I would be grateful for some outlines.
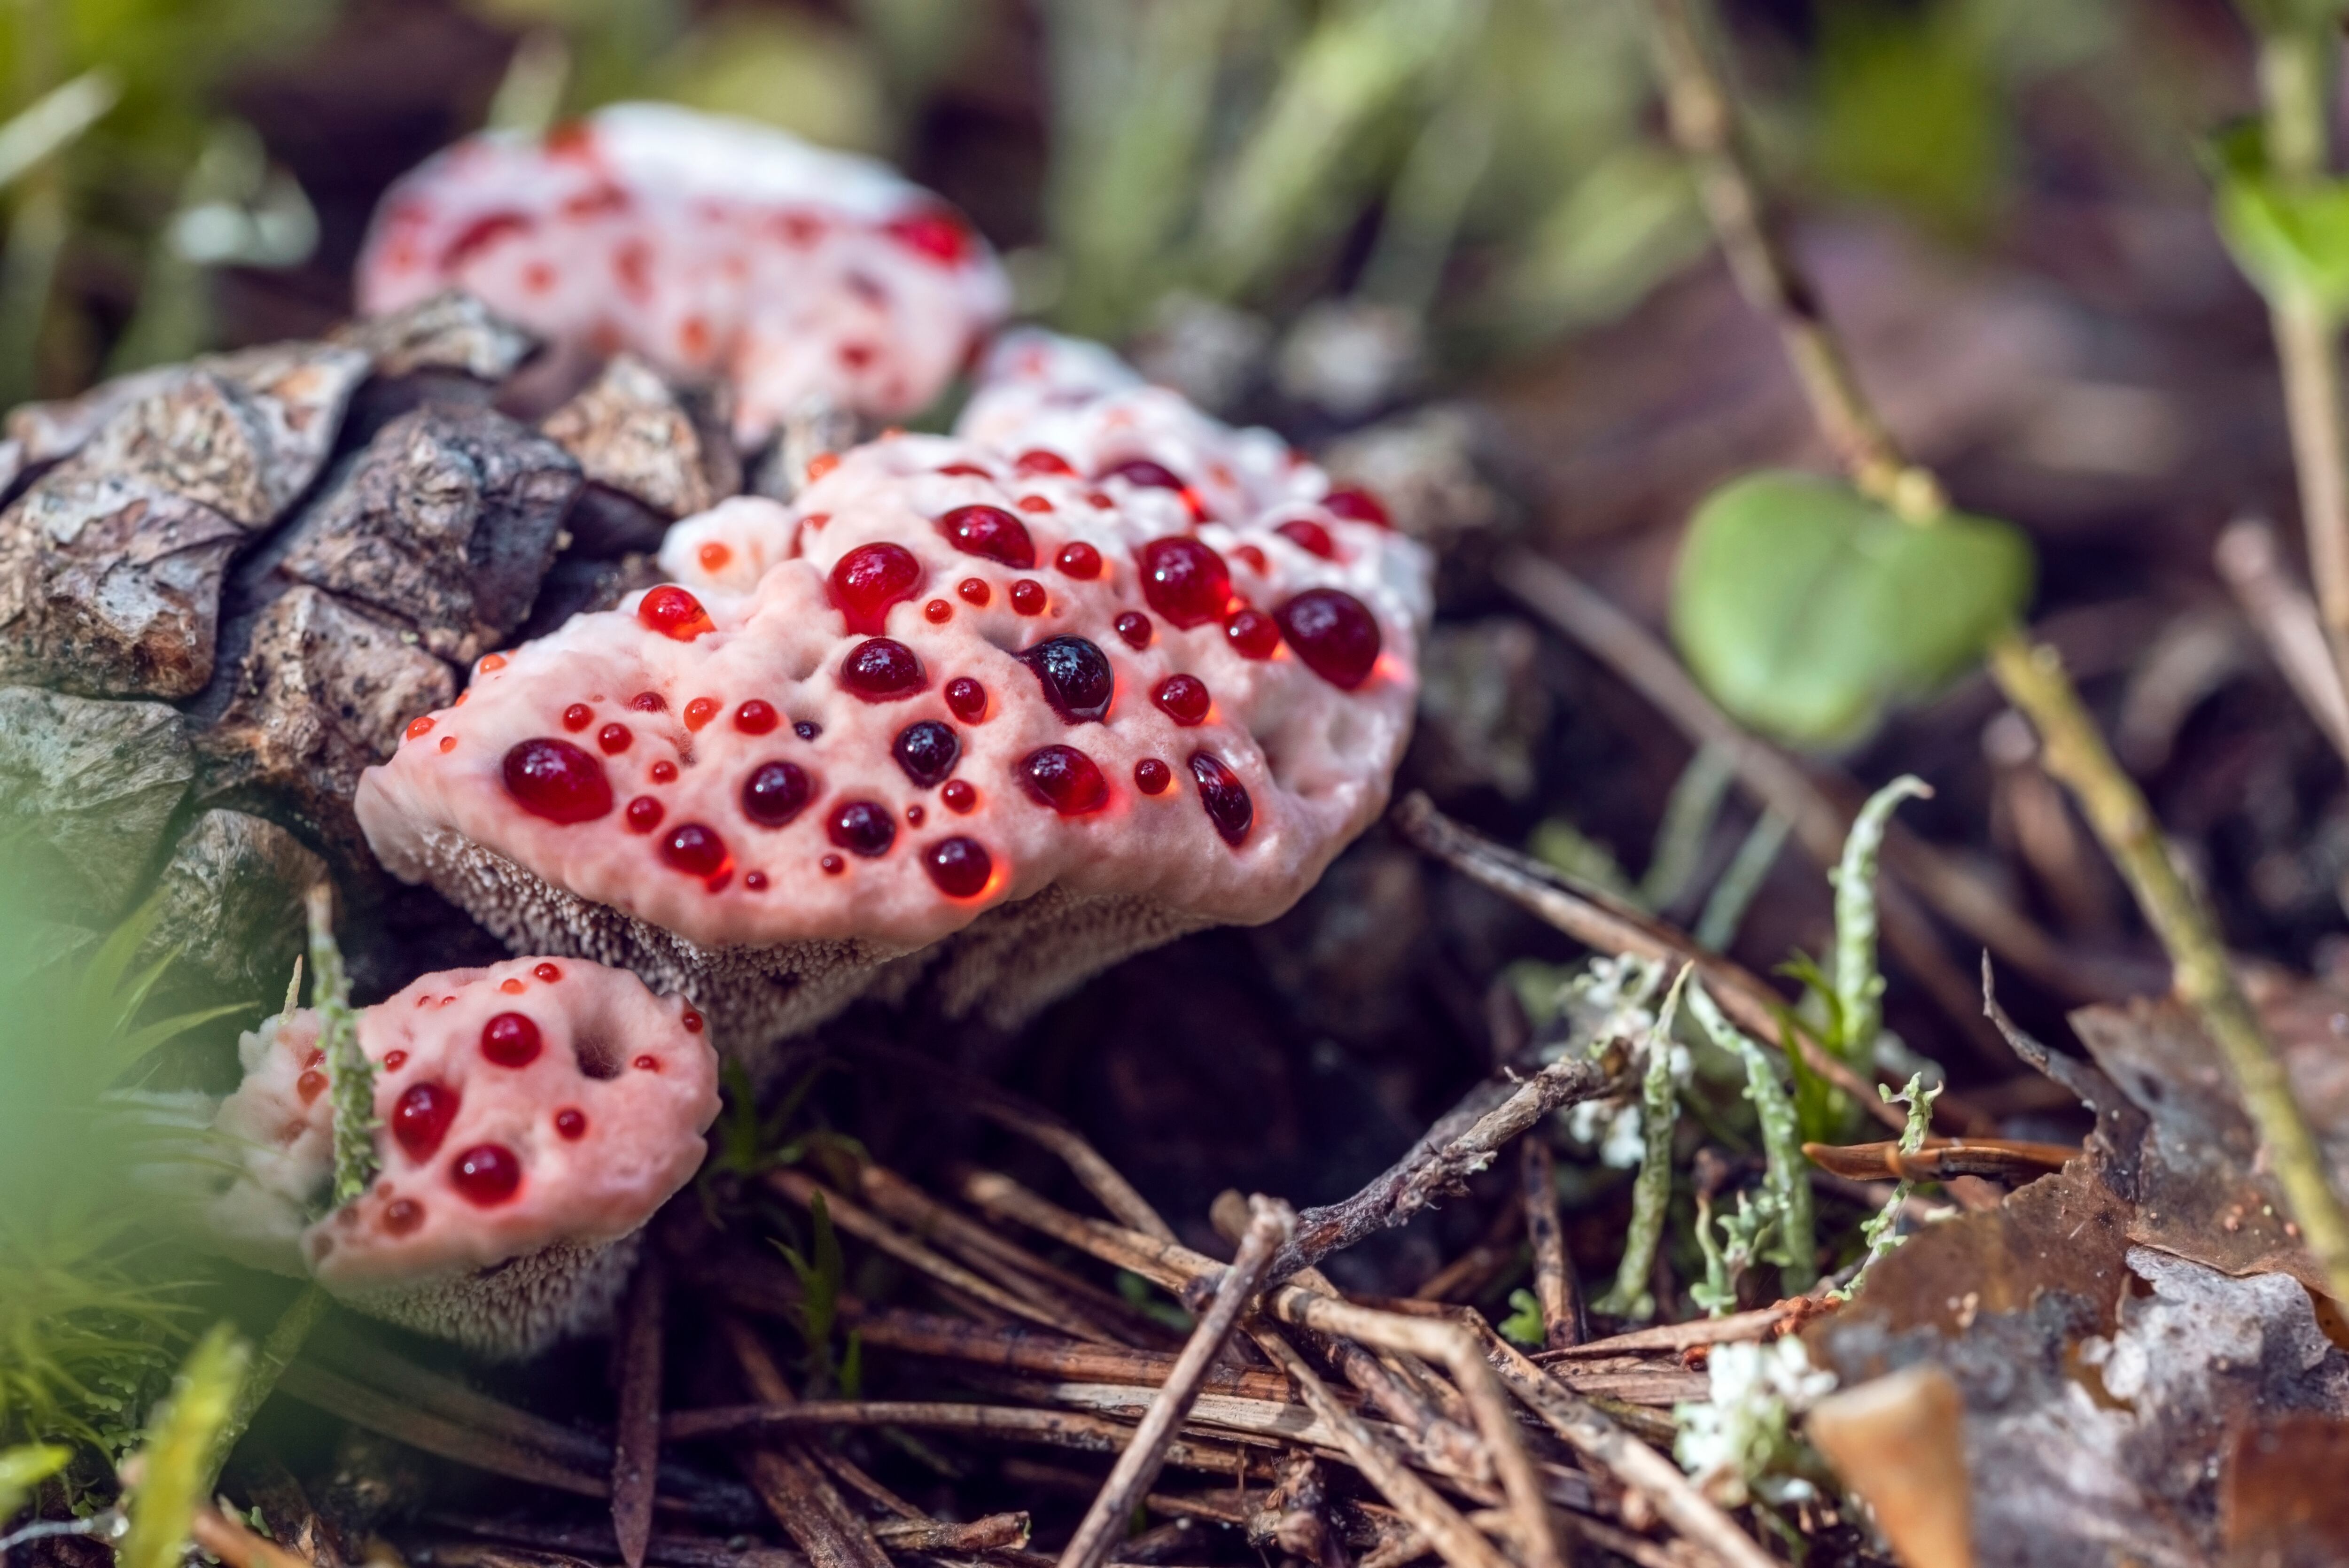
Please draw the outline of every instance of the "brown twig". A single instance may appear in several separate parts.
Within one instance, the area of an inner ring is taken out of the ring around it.
[[[664,1420],[664,1435],[670,1441],[701,1440],[749,1432],[792,1432],[842,1428],[901,1428],[954,1432],[978,1439],[1026,1441],[1106,1454],[1122,1453],[1134,1430],[1133,1422],[1093,1412],[934,1400],[792,1400],[674,1411]],[[1185,1438],[1168,1444],[1167,1462],[1187,1469],[1228,1476],[1235,1469],[1237,1451],[1228,1442]],[[1281,1445],[1290,1440],[1297,1422],[1283,1418],[1274,1422],[1279,1432],[1230,1430],[1232,1440]],[[1133,1393],[1135,1404],[1146,1403],[1157,1390],[1141,1388]]]
[[[615,1533],[626,1568],[643,1568],[650,1535],[658,1463],[666,1285],[665,1274],[657,1250],[649,1250],[637,1271],[623,1311],[619,1339],[619,1396],[611,1483],[611,1511]]]
[[[1511,1191],[1496,1207],[1485,1236],[1429,1276],[1413,1292],[1413,1297],[1429,1302],[1468,1301],[1517,1262],[1524,1244],[1521,1207],[1518,1191]]]
[[[802,1445],[788,1443],[747,1450],[738,1456],[747,1476],[772,1514],[815,1568],[889,1568],[887,1555],[863,1518],[849,1509],[807,1450]],[[721,1319],[721,1328],[753,1394],[771,1406],[789,1406],[795,1397],[765,1347],[748,1326],[731,1317]]]
[[[609,1451],[599,1447],[595,1469],[581,1470],[492,1432],[461,1425],[305,1360],[297,1360],[285,1367],[277,1386],[285,1394],[358,1426],[431,1454],[491,1473],[601,1500],[608,1495]]]
[[[1998,1140],[1964,1140],[1930,1138],[1918,1152],[1904,1152],[1896,1140],[1852,1145],[1803,1144],[1803,1154],[1820,1168],[1846,1179],[1944,1181],[1961,1176],[1987,1177],[2019,1184],[2057,1170],[2082,1152],[2079,1146]]]
[[[1788,1004],[1741,965],[1700,949],[1686,936],[1648,917],[1602,902],[1596,891],[1570,887],[1549,868],[1483,838],[1440,813],[1423,793],[1413,792],[1390,813],[1390,820],[1407,841],[1526,908],[1559,930],[1595,950],[1697,965],[1697,974],[1724,1010],[1746,1031],[1766,1040],[1789,1032],[1807,1066],[1890,1126],[1904,1124],[1899,1108],[1884,1106],[1868,1083],[1790,1021]]]
[[[1714,1318],[1696,1318],[1682,1324],[1653,1326],[1542,1355],[1541,1361],[1571,1360],[1656,1352],[1676,1353],[1699,1346],[1763,1338],[1793,1315],[1793,1307],[1782,1304]]]
[[[1202,1315],[1143,1419],[1060,1558],[1060,1568],[1100,1568],[1137,1500],[1147,1493],[1164,1464],[1164,1451],[1196,1399],[1209,1372],[1263,1278],[1276,1250],[1288,1239],[1296,1219],[1287,1206],[1259,1198],[1251,1202],[1252,1217],[1229,1270],[1218,1280],[1216,1297]]]
[[[2214,550],[2214,562],[2286,680],[2322,732],[2344,759],[2349,759],[2349,695],[2316,604],[2292,576],[2272,528],[2263,521],[2246,518],[2230,524]]]
[[[1588,1336],[1583,1292],[1563,1235],[1552,1152],[1545,1136],[1528,1137],[1523,1143],[1520,1183],[1526,1233],[1533,1259],[1534,1293],[1544,1323],[1545,1348],[1558,1349],[1581,1343]]]

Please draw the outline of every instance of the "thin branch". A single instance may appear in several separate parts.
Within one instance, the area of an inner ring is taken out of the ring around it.
[[[794,1443],[747,1450],[738,1456],[744,1470],[769,1510],[815,1568],[890,1568],[888,1558],[866,1522],[849,1508],[804,1447]],[[749,1326],[738,1319],[722,1319],[722,1329],[753,1395],[771,1405],[790,1405],[795,1398],[767,1350]]]
[[[2258,519],[2241,519],[2227,527],[2214,552],[2214,562],[2290,686],[2323,734],[2345,760],[2349,760],[2349,695],[2315,603],[2293,578],[2271,527]]]
[[[1583,1291],[1563,1236],[1552,1151],[1545,1136],[1528,1137],[1522,1146],[1520,1183],[1526,1236],[1533,1258],[1535,1297],[1538,1305],[1544,1327],[1545,1349],[1557,1349],[1578,1345],[1588,1337]]]
[[[1202,1315],[1152,1406],[1060,1558],[1059,1568],[1101,1568],[1140,1498],[1146,1495],[1164,1465],[1165,1450],[1190,1411],[1207,1376],[1259,1284],[1277,1248],[1287,1240],[1296,1220],[1287,1205],[1257,1198],[1251,1203],[1252,1218],[1231,1266],[1218,1283],[1215,1300]]]
[[[651,1531],[659,1453],[666,1280],[657,1249],[648,1249],[625,1304],[619,1336],[619,1398],[611,1480],[611,1511],[615,1535],[627,1568],[643,1568]]]

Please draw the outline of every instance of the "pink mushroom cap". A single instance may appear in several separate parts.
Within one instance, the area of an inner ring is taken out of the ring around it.
[[[1009,284],[989,247],[945,202],[871,160],[812,147],[774,129],[665,104],[615,104],[537,139],[487,131],[444,150],[393,184],[375,215],[357,272],[361,311],[379,315],[457,287],[547,338],[601,354],[630,349],[678,377],[722,378],[733,384],[737,436],[751,446],[813,402],[884,418],[910,415],[933,400],[1010,305]]]
[[[1259,923],[1285,912],[1382,807],[1413,716],[1417,636],[1429,611],[1428,560],[1408,538],[1324,508],[1325,478],[1268,433],[1235,431],[1139,385],[1041,402],[1032,418],[988,424],[988,439],[895,435],[847,452],[790,506],[741,500],[676,526],[660,560],[678,581],[515,650],[360,782],[356,811],[376,853],[398,876],[433,882],[514,943],[639,943],[626,959],[726,1006],[694,974],[722,950],[798,950],[789,985],[853,958],[870,968],[1044,894],[1146,908],[1152,941],[1212,923]],[[1227,511],[1199,522],[1178,489],[1101,475],[1108,463],[1195,464]],[[982,390],[972,419],[991,421],[1024,387]],[[1103,950],[1123,957],[1121,918],[1097,923]],[[593,909],[615,912],[634,934],[618,936]]]

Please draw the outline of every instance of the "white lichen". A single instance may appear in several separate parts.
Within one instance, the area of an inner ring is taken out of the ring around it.
[[[1766,1345],[1738,1343],[1715,1346],[1709,1357],[1710,1399],[1675,1406],[1674,1417],[1680,1429],[1673,1452],[1683,1468],[1714,1501],[1730,1508],[1755,1500],[1779,1506],[1809,1499],[1816,1490],[1802,1474],[1806,1454],[1795,1433],[1795,1421],[1837,1386],[1833,1373],[1813,1367],[1800,1339],[1785,1337]]]

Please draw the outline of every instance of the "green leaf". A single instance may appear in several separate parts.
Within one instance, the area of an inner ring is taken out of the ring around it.
[[[2335,180],[2284,181],[2269,172],[2262,137],[2257,124],[2244,124],[2213,138],[2206,161],[2214,181],[2213,220],[2238,267],[2272,301],[2305,298],[2336,317],[2349,308],[2349,181]]]
[[[2033,579],[2030,547],[2019,531],[1993,520],[1953,513],[1927,523],[1909,522],[1837,482],[1795,472],[1768,471],[1744,477],[1713,492],[1697,510],[1682,552],[1671,610],[1671,632],[1692,672],[1720,703],[1740,720],[1781,739],[1809,746],[1842,745],[1863,737],[1893,702],[1921,696],[1978,661],[1992,637],[2020,614]]]
[[[32,1488],[61,1469],[71,1457],[71,1449],[58,1445],[33,1444],[0,1449],[0,1522],[5,1522],[22,1506]]]
[[[250,1348],[228,1323],[217,1325],[192,1350],[166,1401],[154,1412],[140,1458],[139,1479],[129,1507],[129,1528],[119,1555],[119,1568],[178,1568],[194,1510],[205,1501],[204,1491],[216,1468],[218,1442],[235,1408],[250,1358]]]
[[[1498,1325],[1498,1332],[1515,1344],[1537,1348],[1546,1344],[1545,1324],[1538,1301],[1531,1292],[1520,1288],[1511,1291],[1508,1300],[1514,1313]]]

